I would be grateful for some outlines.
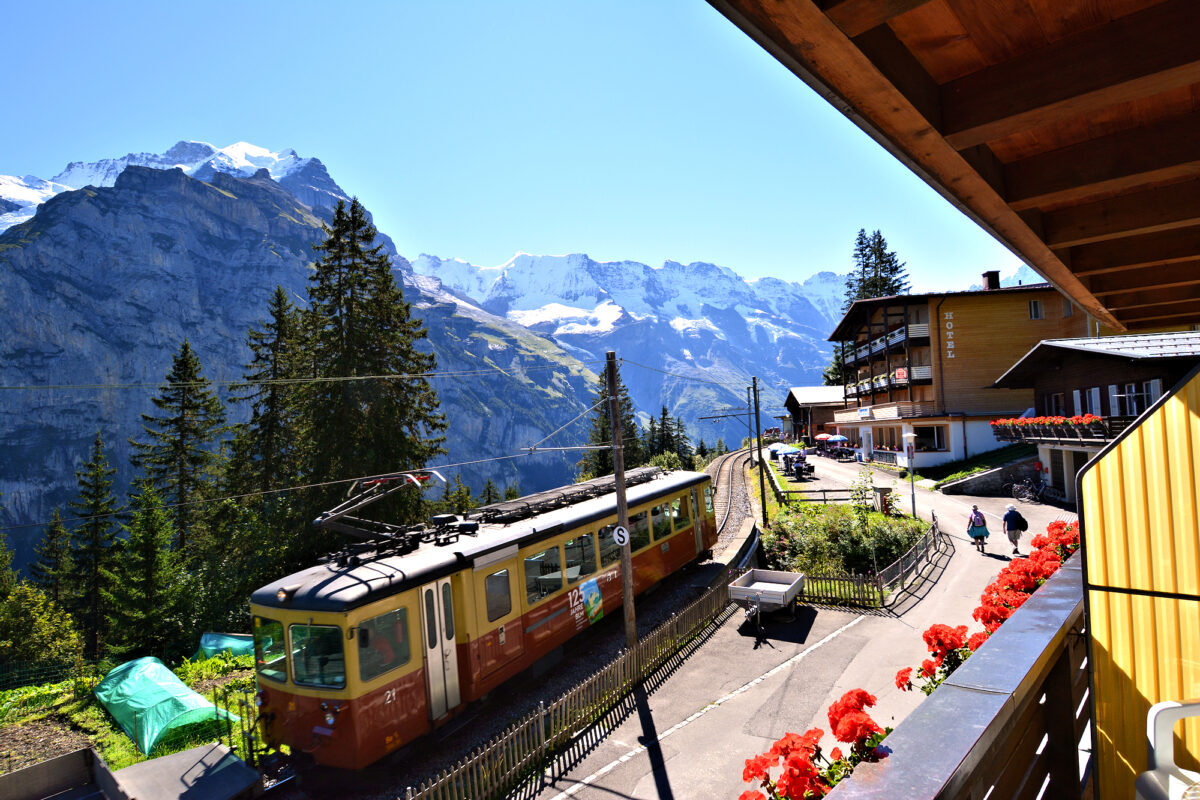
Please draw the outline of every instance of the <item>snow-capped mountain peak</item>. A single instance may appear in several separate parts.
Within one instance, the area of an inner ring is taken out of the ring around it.
[[[339,194],[320,162],[311,158],[302,158],[291,148],[278,153],[247,142],[239,142],[220,148],[206,142],[185,140],[178,142],[163,153],[129,153],[124,156],[91,162],[72,162],[50,181],[27,175],[22,178],[0,175],[0,232],[33,217],[38,205],[56,194],[89,186],[110,188],[124,169],[130,165],[161,169],[180,169],[187,174],[204,180],[216,173],[225,173],[240,177],[252,177],[259,169],[266,169],[276,183],[295,175],[295,182],[309,189],[312,195],[302,199],[311,203],[321,194],[334,198]],[[305,177],[300,175],[311,163],[318,174]]]

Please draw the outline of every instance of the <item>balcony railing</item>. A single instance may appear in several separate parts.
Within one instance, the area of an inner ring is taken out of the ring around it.
[[[1098,446],[1114,439],[1133,421],[1134,417],[1109,417],[1086,425],[1056,424],[992,425],[993,436],[999,441],[1052,443],[1070,445]]]
[[[847,352],[847,357],[853,362],[866,358],[873,354],[882,352],[893,346],[904,342],[906,335],[910,339],[929,339],[929,325],[922,323],[901,326],[883,335],[855,347]]]
[[[891,800],[895,798],[988,798],[992,800],[1033,797],[1078,799],[1092,795],[1091,769],[1081,769],[1080,744],[1090,723],[1085,656],[1081,558],[1075,555],[989,638],[988,641],[911,713],[883,742],[890,754],[879,763],[861,764],[827,796],[833,800]]]
[[[846,423],[875,420],[890,420],[913,417],[929,416],[935,413],[935,405],[930,402],[920,402],[900,401],[843,410],[834,412],[834,423]]]

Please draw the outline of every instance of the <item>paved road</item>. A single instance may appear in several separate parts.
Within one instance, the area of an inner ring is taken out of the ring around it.
[[[847,690],[861,686],[880,698],[872,714],[880,724],[896,726],[925,696],[896,690],[893,681],[897,669],[918,664],[927,654],[919,634],[935,621],[980,630],[970,615],[983,588],[1011,557],[998,527],[1008,499],[945,496],[916,487],[917,512],[927,520],[932,509],[954,545],[911,596],[890,612],[804,607],[793,620],[769,623],[765,642],[756,643],[754,632],[736,611],[665,678],[610,715],[549,773],[537,798],[736,798],[748,786],[740,781],[744,759],[765,750],[784,733],[817,726],[828,732],[825,709]],[[987,554],[978,554],[965,536],[966,518],[973,502],[982,508],[995,534]],[[861,466],[815,459],[821,485],[850,484]],[[1057,508],[1018,503],[1034,532],[1056,519],[1074,518]],[[903,487],[904,509],[911,503],[908,485],[888,473],[880,473],[875,484]],[[826,733],[826,750],[836,744]]]

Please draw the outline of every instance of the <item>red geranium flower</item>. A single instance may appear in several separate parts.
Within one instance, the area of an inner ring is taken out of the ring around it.
[[[972,635],[968,640],[967,647],[973,652],[979,648],[988,638],[988,632],[980,632]]]
[[[939,665],[932,660],[927,659],[922,662],[921,668],[919,673],[922,677],[931,678],[935,676]]]
[[[911,676],[913,669],[910,667],[902,669],[896,674],[895,681],[895,685],[902,691],[907,691],[911,683]]]
[[[883,731],[868,714],[861,711],[854,711],[845,715],[840,719],[837,727],[834,731],[835,738],[839,741],[854,744],[862,743],[873,734]]]

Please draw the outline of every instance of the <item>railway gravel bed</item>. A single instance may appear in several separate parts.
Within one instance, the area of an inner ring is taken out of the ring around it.
[[[625,644],[622,616],[614,614],[602,620],[584,636],[576,637],[562,646],[561,652],[500,687],[450,726],[404,748],[365,770],[354,772],[315,766],[299,770],[296,778],[281,785],[268,796],[290,800],[313,800],[330,797],[376,800],[403,798],[407,786],[414,787],[464,758],[543,703],[557,699],[617,656]],[[639,636],[649,632],[702,595],[725,567],[722,562],[706,561],[687,566],[638,598],[636,608]],[[746,453],[735,453],[714,462],[707,472],[717,478],[717,520],[721,521],[723,495],[732,489],[733,498],[728,518],[720,533],[718,551],[736,537],[751,508],[744,491]]]

